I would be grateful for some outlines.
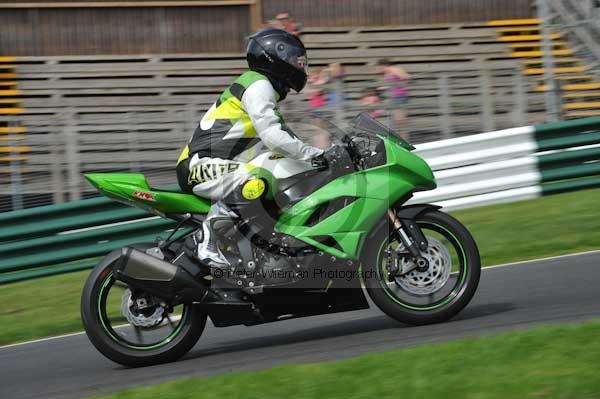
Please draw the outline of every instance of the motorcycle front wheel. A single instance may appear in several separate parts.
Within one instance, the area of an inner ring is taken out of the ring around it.
[[[479,253],[475,242],[468,230],[457,220],[448,214],[435,210],[426,212],[417,217],[416,222],[427,239],[429,248],[421,253],[428,262],[427,269],[417,269],[409,254],[398,240],[387,223],[373,231],[367,241],[370,245],[364,249],[362,263],[363,277],[367,292],[375,304],[387,315],[401,322],[416,325],[436,323],[445,321],[456,315],[469,303],[476,291],[479,282],[481,266]]]
[[[182,304],[171,306],[160,299],[145,294],[131,288],[122,282],[115,279],[113,273],[113,265],[120,254],[120,249],[107,255],[92,271],[85,284],[81,300],[81,315],[86,334],[97,350],[112,361],[130,367],[139,367],[175,361],[188,352],[199,339],[205,327],[207,316],[199,311],[192,305]]]

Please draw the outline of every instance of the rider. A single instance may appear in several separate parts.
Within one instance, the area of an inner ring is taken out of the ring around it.
[[[270,28],[260,31],[249,38],[246,56],[250,71],[243,73],[222,94],[204,115],[189,142],[182,151],[177,164],[177,177],[182,190],[216,201],[212,206],[203,225],[203,237],[198,246],[198,257],[213,267],[224,267],[230,265],[216,244],[212,228],[212,221],[216,218],[230,218],[236,216],[225,204],[229,195],[242,194],[247,199],[257,199],[265,189],[265,184],[250,173],[254,167],[248,162],[262,152],[270,150],[278,154],[299,160],[310,161],[314,159],[320,164],[324,164],[323,150],[304,143],[287,127],[280,114],[277,103],[285,98],[291,89],[300,92],[306,84],[308,63],[305,47],[299,38],[283,30]],[[245,188],[249,188],[251,198],[247,194]]]

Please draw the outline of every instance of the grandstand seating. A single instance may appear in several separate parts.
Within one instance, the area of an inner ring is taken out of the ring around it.
[[[594,74],[589,73],[592,67],[583,59],[576,57],[576,50],[564,37],[564,32],[550,34],[554,64],[553,74],[559,85],[562,101],[563,117],[568,118],[573,118],[593,116],[600,116],[600,83]],[[521,20],[501,20],[491,21],[487,24],[496,28],[498,35],[498,41],[508,44],[512,51],[511,56],[522,60],[525,67],[524,73],[528,76],[537,77],[540,81],[535,90],[543,92],[549,88],[541,81],[544,76],[542,38],[540,31],[540,19],[523,19]]]
[[[10,187],[11,180],[21,172],[21,163],[27,159],[27,154],[30,149],[28,145],[23,145],[25,128],[21,127],[15,122],[15,118],[24,111],[21,107],[19,98],[20,92],[16,87],[16,81],[17,75],[15,72],[14,57],[0,56],[0,184],[6,187]]]
[[[10,120],[10,116],[19,115],[24,111],[21,107],[19,98],[20,92],[16,87],[17,74],[15,72],[14,57],[0,56],[0,115],[5,116]],[[19,133],[23,133],[23,129],[16,126],[8,120],[0,121],[0,162],[4,164],[19,160],[24,160],[28,149],[26,146],[16,145],[24,139]]]
[[[10,63],[20,90],[20,102],[18,120],[28,129],[24,145],[35,149],[35,156],[30,156],[22,173],[25,190],[30,193],[54,193],[55,202],[65,199],[62,192],[66,187],[76,199],[85,186],[79,175],[81,171],[129,169],[147,172],[156,184],[173,182],[172,169],[179,150],[192,131],[194,123],[228,83],[246,67],[242,54],[179,54],[174,55],[19,57]],[[376,66],[377,60],[384,57],[400,63],[411,75],[409,113],[411,139],[416,142],[540,122],[544,115],[543,95],[524,79],[523,65],[511,56],[511,46],[497,40],[496,27],[473,23],[357,28],[306,28],[303,38],[308,48],[312,68],[322,67],[331,62],[341,62],[345,68],[344,87],[347,116],[358,113],[360,92],[365,86],[378,87],[382,85]],[[285,114],[299,121],[305,120],[307,106],[304,95],[291,95]]]

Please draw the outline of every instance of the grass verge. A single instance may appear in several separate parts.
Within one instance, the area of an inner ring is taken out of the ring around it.
[[[499,399],[546,398],[596,398],[600,396],[600,374],[596,371],[600,360],[600,343],[597,339],[600,329],[600,322],[590,322],[582,324],[537,328],[532,330],[438,344],[431,344],[408,349],[364,355],[350,360],[280,367],[262,371],[235,373],[207,378],[184,379],[155,386],[134,389],[108,396],[103,399],[138,399],[235,398],[239,397],[260,399],[290,397],[301,399],[316,398],[420,398],[428,399],[447,398]]]
[[[478,243],[484,265],[491,265],[589,250],[600,248],[600,189],[564,194],[527,201],[485,207],[453,212],[470,230]],[[53,335],[82,330],[79,316],[79,295],[88,272],[75,273],[0,286],[0,345]]]
[[[488,266],[511,262],[554,256],[583,251],[600,249],[600,188],[552,196],[526,201],[457,211],[451,213],[468,227],[479,246],[483,264]]]

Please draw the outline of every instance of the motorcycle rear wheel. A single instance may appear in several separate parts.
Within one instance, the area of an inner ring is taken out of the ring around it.
[[[183,304],[176,307],[175,313],[168,318],[164,318],[160,324],[150,327],[136,327],[127,320],[118,306],[120,295],[127,295],[131,292],[125,284],[114,279],[112,269],[114,263],[120,254],[119,250],[112,252],[102,259],[92,271],[85,284],[81,299],[81,315],[86,334],[98,351],[114,362],[130,367],[140,367],[175,361],[187,353],[199,339],[205,327],[207,316],[192,305]],[[116,290],[117,295],[110,293]]]
[[[436,210],[426,212],[417,217],[416,221],[428,240],[429,247],[423,254],[429,261],[428,270],[421,272],[415,270],[404,274],[400,273],[389,281],[389,270],[390,258],[399,257],[398,263],[408,271],[412,267],[409,256],[398,255],[404,248],[398,243],[391,232],[389,224],[385,223],[370,234],[367,243],[374,243],[364,249],[362,263],[363,277],[367,292],[375,304],[387,315],[401,322],[414,325],[432,324],[448,320],[461,311],[470,301],[474,295],[479,283],[481,266],[479,253],[475,242],[468,230],[457,220],[448,214]]]

